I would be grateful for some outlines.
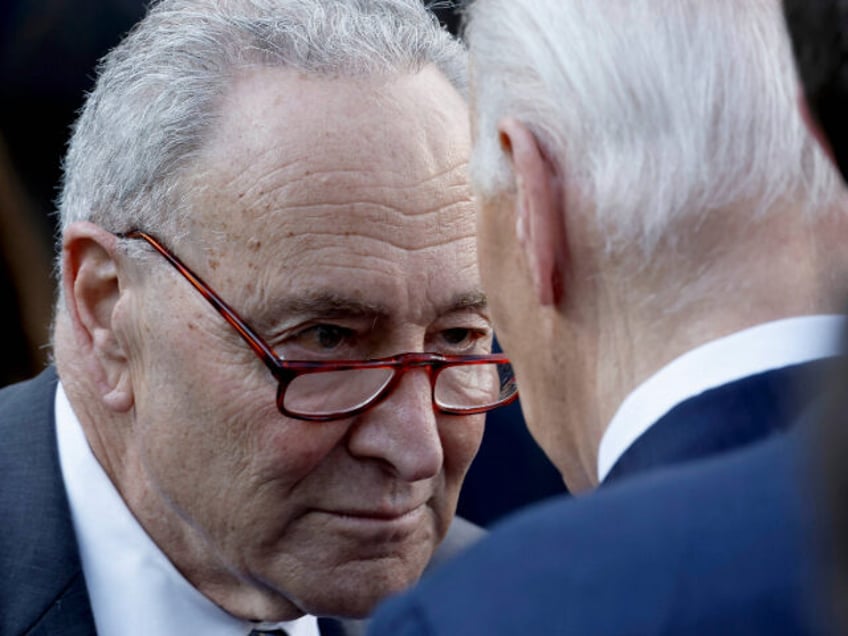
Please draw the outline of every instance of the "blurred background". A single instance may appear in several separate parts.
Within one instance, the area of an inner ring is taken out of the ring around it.
[[[1,0],[0,5],[0,229],[0,304],[3,318],[0,363],[0,387],[36,375],[49,361],[49,331],[54,293],[52,258],[56,222],[54,211],[62,157],[71,126],[87,92],[92,86],[96,62],[143,16],[147,0]],[[559,475],[526,431],[518,403],[490,414],[482,447],[466,481],[460,503],[460,514],[479,524],[487,526],[519,506],[565,491]],[[449,2],[437,2],[432,9],[444,26],[456,34],[461,12]]]

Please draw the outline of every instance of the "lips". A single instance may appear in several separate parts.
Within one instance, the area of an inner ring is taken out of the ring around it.
[[[314,510],[329,515],[354,519],[381,521],[390,521],[403,518],[417,511],[421,511],[434,500],[432,492],[421,489],[420,492],[393,493],[388,495],[384,493],[379,496],[369,497],[363,492],[357,494],[356,500],[348,496],[347,501],[340,497],[335,501],[327,501],[323,505],[319,504]]]
[[[423,510],[425,504],[417,504],[417,505],[398,508],[370,509],[340,509],[320,510],[325,514],[354,519],[381,521],[389,521],[398,520],[416,513]]]
[[[387,508],[345,508],[314,511],[314,516],[319,522],[323,531],[332,533],[358,543],[383,543],[390,544],[409,540],[412,536],[422,537],[431,536],[434,531],[433,520],[427,512],[428,508],[424,503],[413,507],[408,506]]]

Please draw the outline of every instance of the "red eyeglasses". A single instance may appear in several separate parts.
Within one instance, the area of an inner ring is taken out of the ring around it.
[[[366,360],[285,360],[279,357],[263,338],[224,301],[197,275],[151,234],[138,230],[115,234],[120,239],[143,239],[168,261],[218,312],[239,334],[266,366],[278,383],[276,402],[279,410],[284,416],[308,421],[327,421],[345,418],[362,413],[390,395],[408,370],[428,368],[433,408],[438,412],[455,415],[466,415],[482,413],[513,402],[518,396],[514,374],[507,358],[500,354],[476,355],[446,355],[411,352],[385,358]]]

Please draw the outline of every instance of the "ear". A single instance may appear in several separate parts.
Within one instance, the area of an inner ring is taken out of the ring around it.
[[[556,169],[546,157],[535,136],[525,125],[512,118],[507,118],[499,122],[498,129],[504,151],[511,157],[516,180],[516,233],[530,270],[537,298],[542,306],[558,306],[562,300],[564,275],[567,264],[567,250],[560,184]]]
[[[116,411],[127,411],[133,403],[128,361],[122,342],[116,335],[116,308],[121,295],[120,273],[116,252],[118,238],[90,222],[75,222],[64,230],[62,240],[62,286],[81,365],[99,392],[102,401],[109,408]]]

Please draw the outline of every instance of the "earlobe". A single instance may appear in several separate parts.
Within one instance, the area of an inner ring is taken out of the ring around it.
[[[116,309],[121,293],[119,268],[116,258],[117,237],[97,226],[87,222],[76,222],[63,232],[63,270],[62,283],[65,303],[79,351],[90,379],[94,383],[104,403],[112,410],[124,411],[132,407],[132,392],[126,353],[116,330]]]
[[[516,236],[523,250],[530,272],[537,299],[542,306],[557,306],[561,303],[564,292],[564,270],[567,265],[564,220],[557,172],[543,152],[534,134],[520,122],[510,117],[500,121],[498,128],[502,149],[511,157],[516,180]]]

